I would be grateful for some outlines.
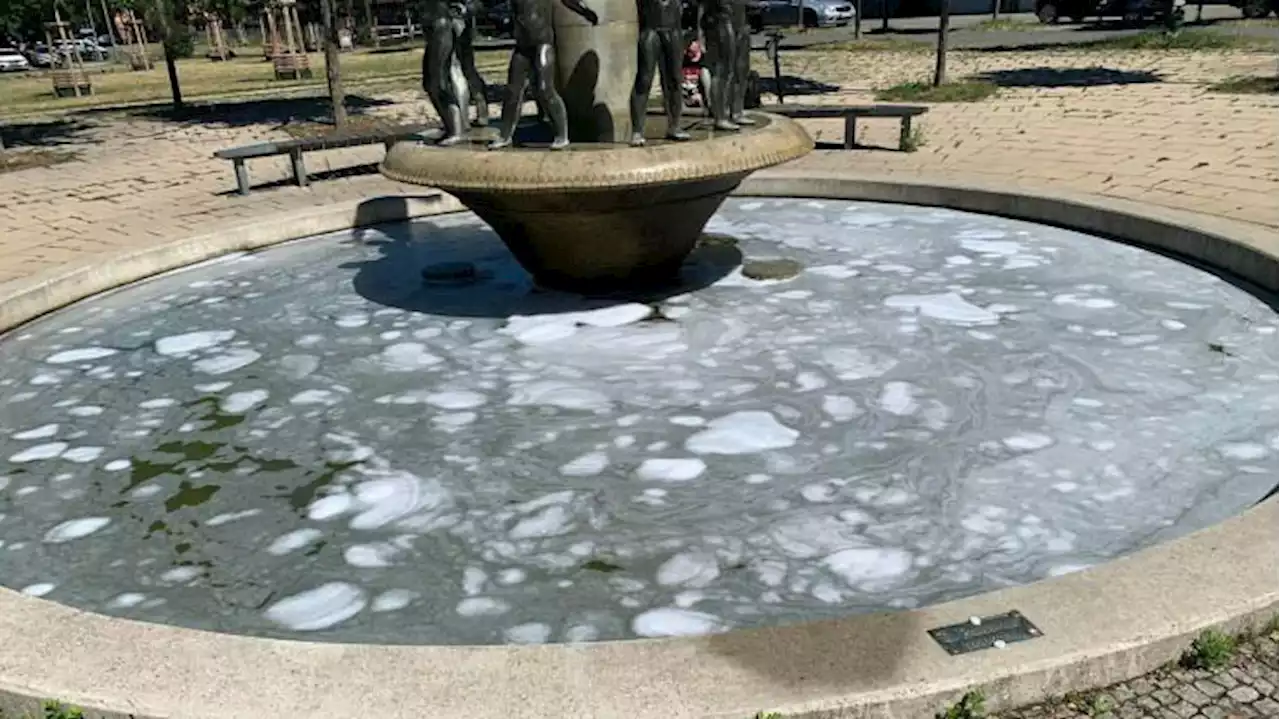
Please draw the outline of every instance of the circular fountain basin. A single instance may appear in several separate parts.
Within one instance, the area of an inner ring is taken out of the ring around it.
[[[799,158],[813,149],[813,142],[798,124],[784,117],[752,112],[754,124],[737,133],[717,133],[697,118],[688,123],[692,141],[674,143],[663,140],[666,119],[653,117],[646,129],[650,144],[640,148],[610,144],[579,143],[560,153],[551,153],[536,136],[521,147],[489,152],[483,144],[492,138],[493,128],[477,131],[472,142],[448,148],[409,142],[395,144],[380,167],[384,175],[399,181],[436,187],[456,197],[493,229],[517,259],[545,287],[593,293],[625,287],[655,286],[670,282],[694,246],[702,229],[726,197],[753,171]]]
[[[0,342],[8,371],[0,384],[0,578],[13,589],[102,613],[235,633],[358,642],[437,644],[537,643],[694,634],[931,604],[1080,569],[1219,521],[1252,504],[1276,484],[1276,317],[1264,304],[1209,274],[1143,251],[1061,229],[947,210],[851,202],[762,199],[730,201],[707,227],[713,236],[683,267],[684,288],[622,301],[540,291],[482,222],[467,213],[307,240],[173,274],[85,302],[22,328]],[[798,262],[795,276],[750,279],[754,260]],[[446,263],[476,270],[423,284],[422,267]]]

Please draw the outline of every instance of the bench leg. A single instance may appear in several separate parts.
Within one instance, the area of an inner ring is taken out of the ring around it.
[[[294,150],[290,155],[294,180],[296,185],[303,187],[308,185],[307,175],[301,151]]]
[[[395,140],[389,140],[384,142],[385,151],[389,152],[395,144]]]
[[[237,187],[237,191],[239,195],[248,195],[250,191],[250,186],[247,168],[246,168],[244,159],[232,160]]]
[[[851,115],[845,117],[844,149],[851,150],[855,148],[856,144],[856,117]]]
[[[912,119],[909,115],[901,118],[899,145],[899,151],[907,151],[911,139],[912,129]]]

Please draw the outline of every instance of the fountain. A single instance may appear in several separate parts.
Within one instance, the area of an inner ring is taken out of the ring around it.
[[[511,81],[502,128],[464,129],[467,93],[458,73],[426,78],[427,86],[453,89],[437,106],[448,119],[442,146],[400,142],[389,151],[380,170],[393,180],[436,187],[458,198],[497,233],[520,263],[545,287],[586,292],[656,285],[671,281],[697,242],[704,226],[731,192],[753,171],[801,157],[814,147],[811,138],[792,120],[762,113],[748,113],[740,130],[724,130],[698,117],[682,124],[678,82],[667,69],[663,90],[668,110],[664,116],[645,116],[644,128],[632,128],[632,98],[637,70],[638,14],[635,0],[592,1],[589,8],[550,0],[518,0],[515,4],[518,44],[512,59]],[[537,125],[515,128],[524,88],[531,73],[540,104],[552,119],[551,135]],[[646,1],[658,7],[646,14],[646,23],[656,24],[669,6],[679,35],[679,2]],[[723,79],[725,106],[744,89]],[[627,147],[637,132],[646,139],[643,147]],[[568,152],[550,153],[567,139],[573,143]],[[510,140],[519,147],[488,151]],[[547,67],[538,66],[540,53],[548,57]],[[557,119],[561,104],[565,114],[563,125]]]

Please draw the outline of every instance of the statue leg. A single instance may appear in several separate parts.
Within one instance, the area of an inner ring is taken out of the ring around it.
[[[735,33],[734,72],[734,84],[730,114],[730,118],[733,123],[740,125],[752,125],[756,123],[745,115],[745,97],[750,69],[750,34],[748,29],[744,27]]]
[[[503,104],[499,137],[488,145],[489,149],[499,149],[511,145],[514,133],[520,118],[525,92],[528,83],[531,66],[530,59],[524,50],[518,48],[511,54]]]
[[[681,122],[684,104],[681,89],[683,56],[685,51],[682,30],[675,28],[658,32],[661,48],[659,71],[667,120],[666,138],[678,141],[690,140],[690,136],[681,126]]]
[[[550,43],[538,46],[533,58],[533,69],[536,76],[535,88],[542,107],[552,125],[554,137],[549,149],[556,150],[566,148],[569,144],[566,108],[555,87],[555,70],[556,60],[554,48]]]
[[[446,146],[457,144],[463,140],[462,112],[454,95],[452,73],[453,49],[453,35],[450,30],[433,28],[431,38],[424,53],[424,85],[433,106],[440,118],[444,128],[444,136],[438,144]]]
[[[630,110],[632,129],[631,146],[643,146],[646,142],[643,134],[647,110],[647,105],[657,59],[656,52],[660,41],[656,31],[647,28],[640,30],[637,46],[637,69],[631,99]]]
[[[731,101],[729,95],[732,89],[732,36],[728,27],[720,22],[707,33],[711,75],[709,103],[714,128],[723,131],[734,131],[740,128],[730,121],[729,114]]]
[[[467,81],[470,92],[470,99],[476,110],[475,126],[487,126],[489,115],[485,83],[476,66],[473,43],[474,35],[474,22],[468,22],[465,29],[457,43],[457,54]]]

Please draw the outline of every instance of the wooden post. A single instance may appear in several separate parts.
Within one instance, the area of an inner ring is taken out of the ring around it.
[[[326,75],[335,127],[341,129],[347,125],[347,114],[345,106],[345,96],[340,73],[339,46],[338,28],[334,16],[333,0],[320,0],[321,18],[324,32],[323,45]]]
[[[120,40],[117,35],[113,26],[112,19],[108,11],[105,0],[100,0],[100,6],[107,28],[107,33],[112,45],[113,53],[117,60],[119,56],[114,54],[120,50]]]
[[[856,0],[855,7],[854,30],[854,40],[860,40],[862,33],[861,28],[863,9],[863,0]]]
[[[887,34],[889,31],[889,19],[890,15],[889,0],[881,0],[882,21],[881,26],[882,34]]]
[[[999,21],[1001,8],[1000,6],[1001,0],[992,0],[992,21]]]

